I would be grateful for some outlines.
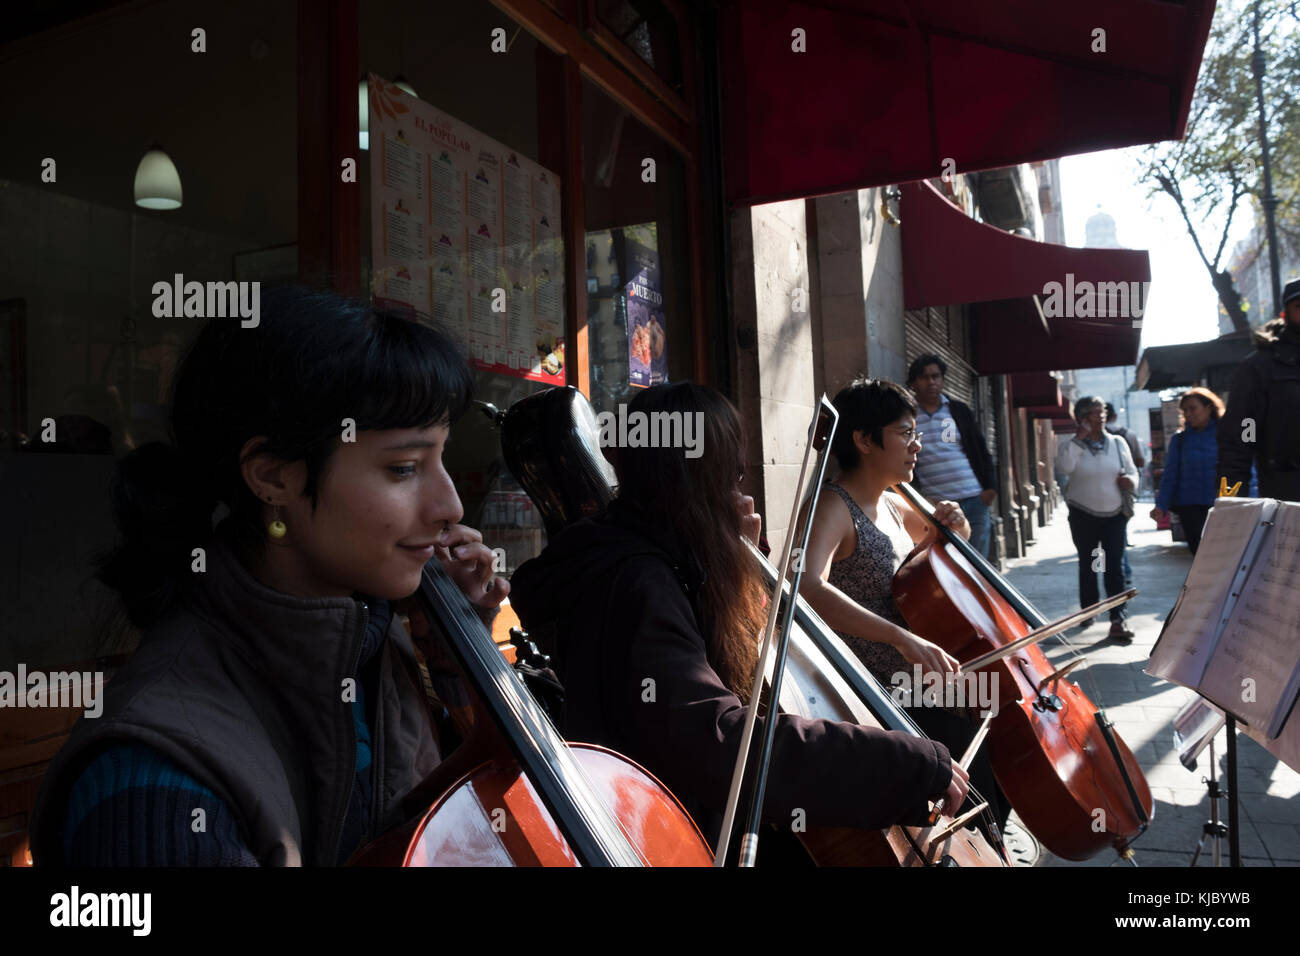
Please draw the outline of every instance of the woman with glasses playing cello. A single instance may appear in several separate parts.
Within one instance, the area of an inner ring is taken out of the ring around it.
[[[915,420],[917,405],[911,395],[895,383],[882,380],[859,380],[840,391],[833,402],[841,418],[830,450],[840,466],[840,474],[821,497],[813,522],[800,593],[830,627],[834,628],[885,688],[908,688],[903,707],[925,734],[946,744],[954,753],[961,753],[974,736],[977,726],[961,714],[936,706],[926,706],[914,677],[918,666],[924,675],[956,674],[959,662],[940,647],[908,629],[890,590],[895,573],[930,526],[901,497],[886,489],[911,479],[920,443]],[[986,755],[981,750],[971,767],[971,783],[987,800],[1001,828],[1011,810],[998,789]],[[967,539],[971,529],[958,503],[944,500],[935,507],[935,519]]]

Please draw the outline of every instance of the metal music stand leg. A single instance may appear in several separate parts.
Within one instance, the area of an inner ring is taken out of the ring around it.
[[[1241,867],[1238,809],[1237,737],[1235,717],[1226,715],[1228,769],[1228,796],[1230,867]]]
[[[1213,867],[1217,868],[1221,866],[1221,855],[1222,840],[1229,835],[1228,828],[1219,818],[1218,802],[1227,794],[1218,786],[1217,771],[1217,759],[1212,738],[1209,744],[1209,754],[1210,776],[1203,779],[1206,784],[1211,808],[1211,819],[1203,825],[1203,832],[1190,866],[1195,867],[1207,840],[1211,840]]]

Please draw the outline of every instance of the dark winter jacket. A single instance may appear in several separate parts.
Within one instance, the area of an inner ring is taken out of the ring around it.
[[[1188,505],[1213,506],[1217,493],[1218,480],[1215,468],[1217,422],[1212,421],[1200,431],[1186,427],[1171,439],[1155,505],[1163,511],[1168,511],[1172,507]]]
[[[106,746],[134,742],[151,748],[215,793],[236,815],[247,846],[263,866],[332,865],[338,861],[345,817],[353,789],[357,753],[353,706],[343,681],[356,673],[368,616],[364,603],[348,598],[299,599],[268,588],[253,579],[219,536],[208,548],[203,583],[184,604],[152,628],[128,665],[104,688],[104,712],[96,719],[82,717],[45,777],[32,828],[34,861],[39,865],[59,865],[68,790],[91,759]],[[432,722],[409,635],[394,614],[384,642],[369,666],[377,668],[371,726],[373,803],[368,831],[375,835],[403,821],[402,798],[440,762]]]
[[[743,728],[745,709],[710,666],[691,598],[701,581],[700,569],[685,550],[675,547],[659,526],[616,501],[604,516],[575,523],[554,538],[541,556],[522,565],[511,579],[511,602],[531,634],[545,636],[566,692],[563,732],[568,739],[605,745],[642,764],[681,799],[709,839],[715,841]],[[841,723],[784,715],[779,718],[765,805],[768,820],[789,825],[795,808],[803,808],[808,824],[878,828],[898,822],[920,823],[927,799],[943,793],[952,775],[948,750],[933,740]]]
[[[1229,487],[1241,481],[1243,491],[1250,484],[1252,460],[1257,466],[1260,496],[1300,502],[1300,328],[1288,326],[1281,317],[1268,323],[1255,332],[1256,351],[1241,363],[1232,379],[1226,413],[1218,428],[1218,474],[1227,478]]]

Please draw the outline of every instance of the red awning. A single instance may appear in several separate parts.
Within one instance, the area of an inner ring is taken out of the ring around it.
[[[1032,297],[971,305],[969,312],[972,323],[973,354],[970,361],[978,374],[985,375],[1053,369],[1081,369],[1133,365],[1138,355],[1140,329],[1133,327],[1131,321],[1051,319],[1046,326]]]
[[[1144,286],[1139,290],[1130,284],[1150,281],[1149,256],[1143,250],[1075,248],[1023,238],[974,220],[940,194],[928,181],[904,185],[901,209],[905,309],[969,303],[974,343],[972,364],[980,375],[1134,364],[1141,332],[1129,317],[1081,318],[1044,316],[1033,296],[1047,298],[1050,283],[1059,283],[1058,306],[1078,301],[1071,291],[1105,283],[1123,284],[1126,301],[1130,288],[1145,301]]]
[[[1041,408],[1059,408],[1063,402],[1059,386],[1059,381],[1047,371],[1014,373],[1010,379],[1011,396],[1015,407],[1024,407],[1033,412],[1039,412],[1042,418]]]
[[[754,203],[911,181],[940,175],[948,158],[960,173],[1104,149],[1182,138],[1215,0],[1092,0],[1084,4],[1045,0],[804,0],[724,0],[719,14],[725,183],[728,200]],[[806,52],[795,52],[794,30],[802,29]]]
[[[1061,421],[1072,422],[1070,403],[1063,399],[1058,405],[1031,406],[1025,410],[1037,418],[1050,420],[1054,423]]]
[[[1044,295],[1048,282],[1064,283],[1071,274],[1074,283],[1150,281],[1149,256],[1142,250],[1074,248],[1021,237],[973,219],[939,193],[929,182],[920,182],[903,185],[900,208],[905,309]]]

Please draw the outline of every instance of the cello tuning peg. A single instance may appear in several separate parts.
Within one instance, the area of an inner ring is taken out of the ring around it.
[[[527,632],[517,627],[511,627],[510,632],[510,642],[516,649],[516,661],[527,666],[543,669],[550,666],[551,659],[549,655],[543,654]]]

